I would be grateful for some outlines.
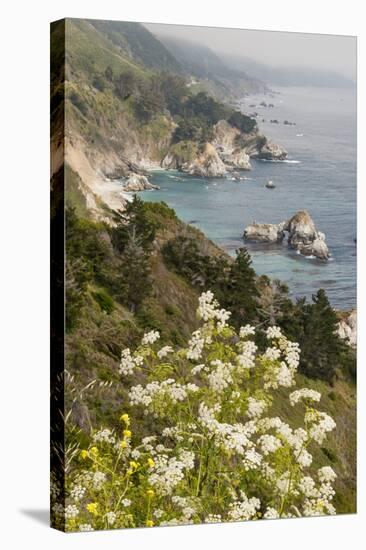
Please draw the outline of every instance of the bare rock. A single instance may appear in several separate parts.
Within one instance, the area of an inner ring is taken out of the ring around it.
[[[255,222],[250,225],[246,227],[243,235],[245,240],[248,241],[264,243],[279,243],[283,241],[285,234],[283,230],[284,224],[285,222],[278,224],[260,224]]]
[[[357,311],[353,310],[349,316],[339,322],[338,325],[337,333],[339,337],[347,341],[351,347],[355,348],[357,345]]]
[[[313,221],[308,212],[304,211],[298,211],[289,221],[278,224],[254,223],[246,227],[243,236],[245,240],[254,242],[271,243],[282,242],[287,232],[287,245],[293,249],[306,256],[313,256],[322,260],[328,260],[330,255],[325,239],[325,234],[317,230]]]
[[[137,192],[147,190],[155,189],[159,189],[159,187],[150,183],[146,176],[139,174],[134,173],[130,173],[130,174],[123,187],[123,191],[128,192]]]
[[[281,146],[267,140],[263,140],[263,144],[261,146],[257,151],[251,155],[254,158],[265,160],[273,160],[282,161],[287,159],[288,155],[287,151]]]
[[[317,231],[314,222],[307,211],[299,211],[287,222],[284,228],[288,233],[288,245],[302,254],[306,256],[314,256],[320,259],[327,260],[329,257],[329,251],[325,241],[325,237],[324,233]]]
[[[192,161],[184,163],[181,167],[182,171],[192,175],[203,177],[223,177],[227,172],[227,168],[219,156],[216,150],[212,144],[206,143],[202,149]]]

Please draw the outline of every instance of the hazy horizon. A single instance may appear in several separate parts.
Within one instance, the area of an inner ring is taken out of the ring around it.
[[[351,80],[356,81],[356,58],[357,38],[353,36],[346,36],[276,31],[271,31],[236,29],[153,23],[144,23],[145,27],[154,34],[179,39],[204,45],[209,48],[217,54],[231,55],[250,59],[273,68],[300,67],[309,69],[333,71]]]

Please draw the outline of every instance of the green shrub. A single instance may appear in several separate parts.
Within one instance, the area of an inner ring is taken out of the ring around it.
[[[93,297],[97,302],[102,310],[108,314],[112,313],[115,308],[113,298],[104,290],[99,290],[97,291],[92,293]]]

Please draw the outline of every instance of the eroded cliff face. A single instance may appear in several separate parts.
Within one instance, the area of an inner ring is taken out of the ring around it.
[[[205,143],[202,147],[192,142],[182,142],[171,146],[162,161],[161,166],[168,169],[176,169],[199,177],[222,177],[234,170],[251,170],[251,158],[271,160],[284,160],[287,156],[287,152],[280,146],[270,142],[256,130],[247,134],[232,126],[225,120],[220,120],[214,127],[214,137],[211,143]]]

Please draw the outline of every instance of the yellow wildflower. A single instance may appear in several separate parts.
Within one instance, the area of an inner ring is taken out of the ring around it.
[[[94,515],[98,515],[98,509],[97,511],[98,505],[99,504],[95,502],[93,503],[88,503],[86,507],[89,512]]]
[[[153,466],[154,468],[155,463],[153,459],[149,457],[147,461],[148,467],[152,468]]]
[[[133,433],[129,430],[127,429],[123,431],[123,434],[125,438],[131,438],[132,434]]]
[[[146,494],[148,494],[146,495],[150,498],[154,497],[155,493],[153,489],[148,489]]]
[[[146,526],[148,527],[152,527],[154,526],[154,522],[151,520],[147,520],[146,522]]]
[[[91,448],[90,451],[91,454],[98,455],[99,452],[97,446],[96,448],[95,446]]]
[[[126,414],[122,414],[120,418],[120,421],[125,423],[128,427],[130,424],[130,420],[129,415],[125,413]]]
[[[86,459],[87,458],[89,453],[88,452],[87,450],[82,450],[80,453],[80,455],[82,459]]]
[[[120,447],[123,449],[125,449],[127,446],[127,442],[124,440],[123,439],[120,443]]]
[[[139,463],[138,463],[134,461],[130,461],[130,464],[129,462],[130,467],[132,470],[136,470],[139,466]]]

